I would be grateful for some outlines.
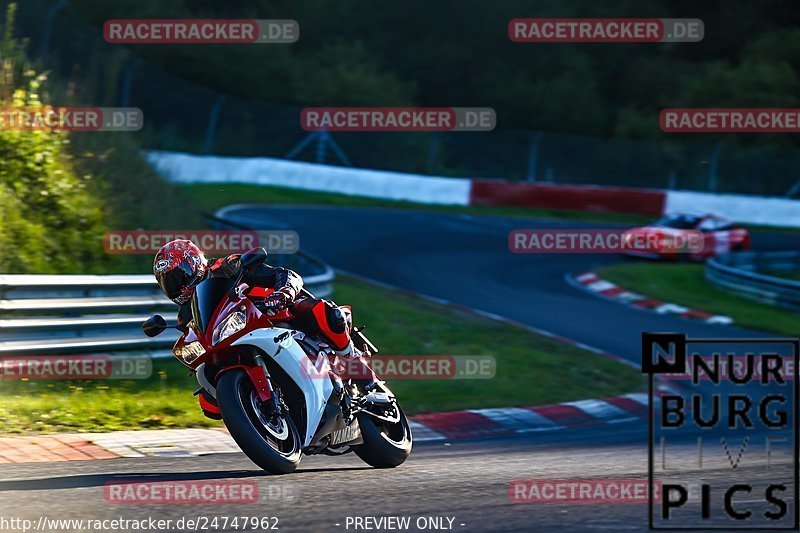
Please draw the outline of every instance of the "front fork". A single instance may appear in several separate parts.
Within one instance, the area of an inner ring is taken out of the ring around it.
[[[257,354],[254,358],[256,366],[247,368],[248,375],[252,381],[260,400],[266,404],[267,408],[267,414],[271,416],[280,415],[281,411],[281,404],[279,396],[275,391],[269,378],[269,372],[261,354]]]
[[[276,393],[271,382],[268,370],[260,354],[254,357],[255,366],[248,366],[240,365],[239,367],[246,371],[261,402],[266,405],[268,415],[280,414],[282,410],[281,407],[280,394]],[[216,404],[216,389],[207,378],[205,372],[204,364],[194,371],[195,376],[201,388],[195,391],[194,395],[198,396],[204,390],[213,398]],[[205,408],[201,399],[201,407]],[[224,370],[229,371],[230,367]]]

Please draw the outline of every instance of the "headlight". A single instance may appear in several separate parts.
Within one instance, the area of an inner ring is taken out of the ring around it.
[[[187,365],[192,363],[199,357],[205,353],[205,350],[199,341],[195,341],[186,345],[178,346],[173,349],[173,354]]]
[[[212,344],[216,345],[218,343],[224,340],[244,328],[246,324],[246,316],[244,312],[238,311],[228,316],[214,331],[212,337]]]

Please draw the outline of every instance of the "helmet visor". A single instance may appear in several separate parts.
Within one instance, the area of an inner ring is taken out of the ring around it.
[[[194,268],[190,262],[185,260],[175,268],[163,274],[157,276],[157,282],[164,293],[169,299],[174,300],[185,293],[185,289],[193,287],[197,282],[200,277],[198,271]]]

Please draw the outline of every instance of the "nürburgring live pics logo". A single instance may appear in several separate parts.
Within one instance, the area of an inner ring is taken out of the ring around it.
[[[649,527],[655,530],[798,530],[798,428],[798,381],[795,377],[800,342],[797,338],[710,339],[691,339],[682,334],[662,333],[642,333],[642,371],[649,375],[650,418],[648,459],[649,505]],[[657,375],[675,380],[666,393],[660,393],[660,409],[656,410],[654,384]],[[662,496],[657,508],[652,496],[654,484],[660,484]]]

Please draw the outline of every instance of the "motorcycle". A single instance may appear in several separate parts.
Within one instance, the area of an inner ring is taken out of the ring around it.
[[[142,323],[142,331],[151,338],[171,327],[182,332],[173,349],[173,355],[195,375],[200,386],[195,394],[206,394],[215,400],[228,431],[245,454],[262,469],[274,474],[292,473],[298,466],[303,454],[341,455],[352,451],[370,466],[389,469],[401,465],[411,453],[412,437],[409,422],[394,394],[371,370],[368,360],[377,350],[360,329],[349,326],[354,344],[363,346],[364,355],[358,358],[359,372],[339,376],[342,366],[353,367],[353,359],[343,362],[324,341],[290,327],[291,307],[276,312],[259,305],[273,290],[249,286],[241,281],[246,272],[266,260],[266,252],[259,248],[241,255],[241,273],[237,278],[211,277],[198,284],[191,301],[192,320],[185,326],[171,326],[158,314]]]

